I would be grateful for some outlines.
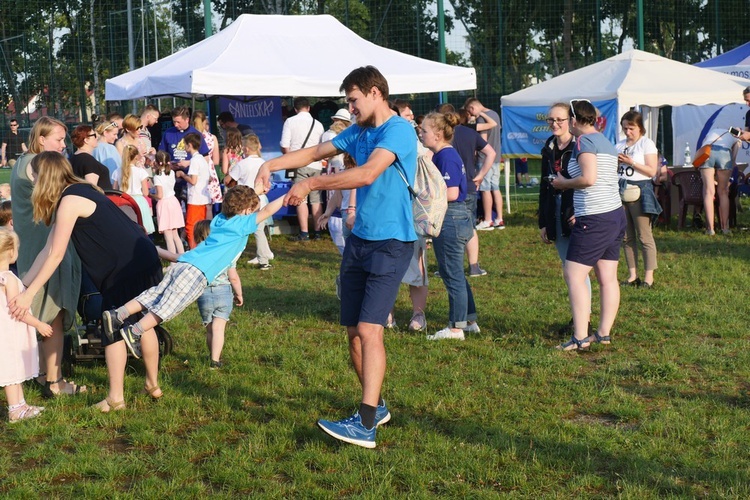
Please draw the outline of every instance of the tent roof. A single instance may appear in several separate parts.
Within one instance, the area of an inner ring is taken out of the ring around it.
[[[548,106],[560,101],[566,102],[571,99],[582,98],[598,101],[617,98],[620,108],[643,105],[652,107],[686,105],[724,104],[742,102],[742,90],[749,84],[748,80],[693,66],[639,50],[631,50],[503,97],[502,106]]]
[[[339,96],[339,87],[345,76],[355,67],[371,65],[376,67],[386,76],[391,94],[417,93],[476,89],[476,75],[473,68],[457,67],[426,60],[381,47],[361,38],[329,15],[295,16],[243,14],[227,28],[204,40],[156,62],[106,81],[106,100],[125,100],[160,96],[271,95]]]
[[[695,64],[696,67],[708,68],[730,66],[736,66],[741,65],[750,66],[750,41],[718,56]]]

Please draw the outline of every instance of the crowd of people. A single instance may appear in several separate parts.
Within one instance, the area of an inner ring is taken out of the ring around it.
[[[339,420],[319,419],[320,429],[337,439],[368,448],[376,447],[376,429],[392,417],[381,394],[386,365],[384,330],[395,326],[393,309],[401,282],[409,284],[413,310],[408,330],[426,332],[427,271],[426,252],[431,242],[448,297],[447,326],[427,336],[427,340],[465,340],[465,333],[479,333],[478,312],[464,266],[464,254],[469,262],[468,279],[488,274],[479,264],[479,232],[505,228],[499,183],[500,121],[498,114],[472,97],[458,110],[446,103],[425,116],[415,117],[408,101],[389,101],[388,82],[376,68],[369,66],[353,70],[341,84],[348,107],[335,112],[328,132],[311,114],[307,98],[294,99],[295,116],[286,120],[280,140],[283,155],[264,162],[260,140],[249,126],[238,124],[228,111],[218,115],[225,146],[211,132],[205,113],[178,106],[171,111],[172,125],[154,142],[149,130],[159,119],[159,110],[148,105],[140,115],[111,115],[93,126],[81,124],[70,133],[76,152],[67,155],[67,125],[46,116],[37,121],[13,166],[10,187],[14,199],[0,208],[0,320],[7,347],[0,376],[6,395],[11,423],[38,416],[45,408],[26,403],[21,382],[35,379],[45,397],[84,393],[88,388],[62,377],[63,334],[72,326],[82,282],[91,284],[102,297],[101,329],[109,382],[107,396],[93,407],[102,412],[125,410],[124,376],[128,353],[145,364],[144,392],[155,400],[164,396],[158,381],[159,351],[155,328],[196,301],[205,329],[211,369],[221,369],[225,331],[233,306],[244,304],[242,284],[236,267],[251,234],[255,236],[258,256],[248,262],[268,271],[274,258],[264,231],[266,221],[284,205],[296,206],[302,242],[317,238],[327,228],[342,259],[336,285],[352,364],[362,389],[358,412]],[[651,226],[661,211],[650,182],[659,173],[656,147],[644,134],[643,118],[636,110],[625,113],[620,122],[625,139],[614,146],[596,127],[598,110],[585,99],[552,105],[546,119],[552,134],[542,149],[542,177],[539,200],[539,225],[542,242],[557,246],[571,307],[570,339],[556,347],[561,350],[582,350],[594,343],[609,344],[620,301],[620,286],[654,287],[656,249]],[[445,180],[448,208],[440,233],[429,240],[415,232],[410,193],[403,181],[413,186],[418,162],[431,162]],[[106,192],[114,188],[130,195],[139,211],[142,228],[107,198]],[[285,171],[294,179],[286,195],[268,200],[272,173]],[[601,311],[597,328],[591,328],[591,269],[599,282]],[[627,279],[618,283],[617,272],[621,247],[629,270]],[[643,281],[637,275],[638,248],[643,255]],[[162,234],[166,250],[155,245],[155,232]],[[483,214],[478,218],[478,192]],[[164,274],[162,261],[172,262]]]

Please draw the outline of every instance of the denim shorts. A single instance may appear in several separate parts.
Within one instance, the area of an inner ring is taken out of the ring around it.
[[[465,203],[467,211],[469,215],[471,221],[474,222],[477,220],[477,192],[467,192],[466,194]]]
[[[224,285],[210,286],[206,287],[202,295],[198,298],[197,303],[202,320],[204,326],[212,322],[214,318],[218,318],[228,321],[233,308],[233,295],[231,285],[225,284]]]
[[[706,161],[700,168],[703,169],[714,168],[717,170],[733,170],[733,164],[731,150],[726,148],[713,145],[709,158]]]
[[[375,241],[364,240],[352,233],[347,239],[340,270],[341,282],[341,315],[340,324],[344,326],[355,326],[361,322],[384,325],[395,302],[402,279],[406,272],[413,254],[413,242],[404,242],[394,239]]]
[[[566,260],[593,267],[600,260],[606,260],[619,261],[620,249],[626,228],[625,210],[621,207],[607,213],[576,217],[575,224],[572,228]]]
[[[499,184],[500,182],[500,163],[494,163],[489,171],[483,179],[480,187],[479,191],[498,191],[500,188]]]

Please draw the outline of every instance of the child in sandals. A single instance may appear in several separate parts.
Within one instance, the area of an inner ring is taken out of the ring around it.
[[[130,352],[137,358],[141,357],[140,338],[143,333],[163,322],[173,318],[198,299],[206,287],[240,255],[244,249],[248,236],[257,230],[257,220],[263,220],[271,216],[282,207],[283,198],[278,198],[259,210],[259,197],[252,188],[245,186],[235,186],[226,192],[221,213],[211,221],[209,237],[193,249],[179,256],[175,265],[171,266],[160,284],[147,290],[117,309],[103,312],[104,333],[110,338],[119,330]],[[148,311],[136,324],[124,324],[125,319],[142,311]]]
[[[198,307],[203,323],[206,328],[206,341],[210,357],[210,369],[216,369],[222,368],[221,354],[224,344],[226,326],[234,305],[242,306],[243,298],[241,281],[236,269],[237,258],[235,258],[229,267],[220,273],[206,288],[197,301]],[[211,220],[204,220],[196,223],[194,229],[194,239],[198,245],[209,236]]]
[[[18,258],[19,241],[18,236],[10,229],[0,228],[0,343],[3,347],[0,362],[0,384],[4,389],[8,404],[8,420],[12,423],[38,416],[45,407],[31,406],[25,402],[22,383],[39,375],[39,357],[35,328],[42,336],[49,337],[52,333],[52,326],[38,320],[28,313],[19,322],[9,315],[8,302],[24,289],[21,280],[10,271],[9,266]]]

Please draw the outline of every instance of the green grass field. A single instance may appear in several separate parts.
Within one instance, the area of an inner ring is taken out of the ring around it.
[[[697,231],[654,230],[660,256],[654,290],[624,289],[611,346],[595,346],[587,353],[561,353],[552,349],[560,340],[555,331],[571,318],[557,252],[539,241],[535,215],[535,190],[520,190],[505,231],[481,232],[481,263],[490,275],[472,280],[482,332],[458,341],[426,342],[424,335],[398,330],[385,333],[389,365],[383,393],[394,419],[379,430],[375,451],[337,443],[315,427],[316,419],[347,417],[358,405],[360,389],[349,366],[345,335],[337,322],[338,307],[333,284],[339,258],[330,240],[300,244],[273,237],[273,270],[262,272],[240,263],[246,306],[235,311],[227,332],[223,371],[209,371],[202,325],[195,306],[167,325],[175,340],[175,352],[163,360],[161,383],[166,397],[155,403],[142,393],[142,364],[131,361],[126,379],[127,411],[103,416],[89,407],[106,395],[106,373],[103,364],[77,364],[73,379],[94,389],[87,395],[50,401],[41,418],[11,426],[0,423],[0,496],[11,498],[56,497],[190,498],[210,496],[272,498],[396,497],[646,498],[679,497],[744,498],[750,497],[750,351],[748,347],[746,266],[750,257],[749,232],[738,228],[733,235],[708,237]],[[434,255],[430,255],[430,289],[427,316],[431,333],[447,323],[447,295],[441,280],[433,277]],[[412,315],[405,285],[398,298],[396,318],[404,326]],[[25,392],[30,403],[43,403],[38,390],[29,386]],[[750,226],[748,211],[740,214],[740,226]]]

